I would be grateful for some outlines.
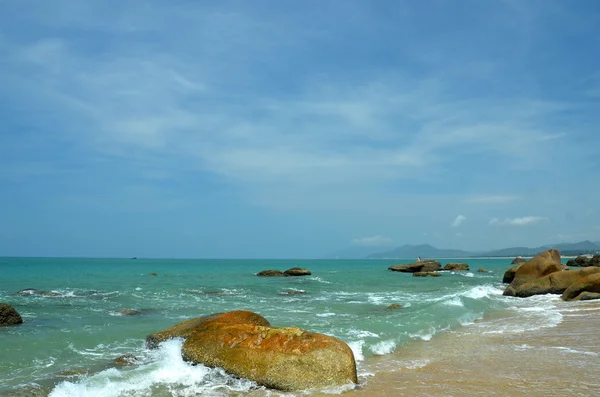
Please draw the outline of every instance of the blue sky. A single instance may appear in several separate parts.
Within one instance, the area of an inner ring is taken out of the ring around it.
[[[439,247],[481,250],[517,245],[534,246],[563,241],[600,240],[600,131],[600,4],[595,1],[299,1],[52,1],[0,0],[0,255],[53,256],[314,258],[348,246],[372,245],[374,251],[402,244],[429,243]]]

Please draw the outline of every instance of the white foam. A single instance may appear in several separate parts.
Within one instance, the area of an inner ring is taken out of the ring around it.
[[[503,294],[503,290],[496,287],[492,285],[480,285],[482,286],[477,286],[467,291],[464,295],[465,297],[473,299],[478,299],[485,298],[491,296],[500,296]]]
[[[359,338],[374,337],[379,338],[379,335],[370,331],[364,330],[352,329],[348,331],[348,335],[355,338]]]
[[[351,349],[354,355],[355,361],[359,362],[360,361],[364,361],[364,355],[362,351],[362,349],[365,343],[365,341],[361,340],[357,341],[353,341],[348,343],[348,345]]]
[[[409,334],[410,337],[416,339],[420,339],[424,341],[430,341],[435,334],[436,332],[435,328],[432,327],[428,330],[422,330],[421,332],[413,334]]]
[[[159,349],[151,352],[153,360],[149,363],[130,369],[121,370],[112,368],[74,382],[65,381],[58,384],[48,397],[116,397],[125,395],[130,396],[143,396],[152,394],[153,390],[158,387],[169,391],[169,395],[178,396],[215,396],[224,395],[223,391],[245,392],[257,387],[255,383],[247,380],[237,379],[226,374],[222,370],[208,368],[202,365],[191,365],[182,360],[181,353],[182,340],[174,339],[160,344]]]
[[[443,301],[442,304],[448,306],[452,306],[463,307],[464,305],[459,297],[454,297],[454,298]]]
[[[566,352],[569,353],[587,355],[594,356],[598,356],[598,353],[593,352],[581,351],[573,349],[566,347],[550,347],[553,349],[561,350]]]
[[[335,313],[327,312],[329,313],[320,313],[316,314],[316,316],[321,317],[329,317],[334,316],[337,314]]]
[[[396,342],[392,340],[385,340],[387,341],[382,341],[372,346],[371,345],[371,350],[374,354],[379,355],[384,355],[392,353],[395,350],[396,346]]]

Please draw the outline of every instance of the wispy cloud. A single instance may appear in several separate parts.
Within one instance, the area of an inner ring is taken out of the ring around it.
[[[483,204],[500,204],[512,202],[520,199],[520,196],[508,195],[491,195],[489,196],[477,196],[471,197],[465,200],[466,203]]]
[[[391,238],[379,235],[370,237],[356,238],[352,240],[353,245],[368,246],[384,246],[391,245],[393,240]]]
[[[538,223],[544,221],[549,220],[545,217],[533,216],[525,216],[527,217],[507,218],[504,219],[492,218],[489,222],[490,225],[501,225],[520,226],[524,226]]]
[[[466,216],[462,215],[458,215],[454,220],[451,225],[453,227],[458,227],[462,225],[466,220],[467,219]]]

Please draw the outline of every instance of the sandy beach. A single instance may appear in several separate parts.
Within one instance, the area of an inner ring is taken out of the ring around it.
[[[352,397],[373,396],[542,396],[596,396],[600,387],[600,337],[597,331],[600,327],[600,302],[573,303],[563,302],[561,306],[562,321],[556,326],[530,332],[509,334],[503,333],[478,334],[472,327],[441,335],[429,341],[418,342],[400,349],[396,353],[394,359],[413,364],[411,369],[404,368],[399,371],[384,371],[371,378],[360,388],[347,394]],[[386,368],[390,363],[388,357],[383,357],[378,365]],[[502,322],[502,318],[484,320]]]

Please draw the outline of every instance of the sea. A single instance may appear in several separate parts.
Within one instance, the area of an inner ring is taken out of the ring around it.
[[[497,360],[533,348],[530,342],[510,342],[515,338],[534,335],[559,326],[567,316],[585,316],[590,307],[582,303],[566,305],[554,294],[523,299],[503,296],[502,274],[512,266],[509,258],[438,259],[444,265],[450,262],[468,263],[471,271],[442,271],[440,277],[418,277],[388,270],[389,265],[413,262],[414,258],[386,260],[269,260],[38,258],[0,258],[0,301],[11,305],[23,316],[23,325],[0,328],[0,396],[102,397],[133,396],[281,396],[364,393],[383,376],[414,373],[442,368],[437,360],[452,346],[473,351],[473,344],[465,341],[495,340],[506,349]],[[285,393],[266,389],[248,380],[236,378],[219,369],[183,362],[180,352],[182,341],[177,339],[164,342],[155,350],[146,349],[144,337],[187,319],[232,310],[251,310],[265,317],[275,327],[296,327],[337,337],[352,347],[358,368],[359,384],[326,390]],[[549,347],[576,360],[563,363],[599,364],[596,339],[586,351],[563,346],[558,337]],[[267,269],[285,270],[294,267],[306,268],[312,272],[309,277],[257,277],[255,273]],[[125,354],[134,355],[136,365],[116,366],[114,359]],[[370,395],[398,395],[391,390]],[[37,291],[18,292],[30,288]]]

